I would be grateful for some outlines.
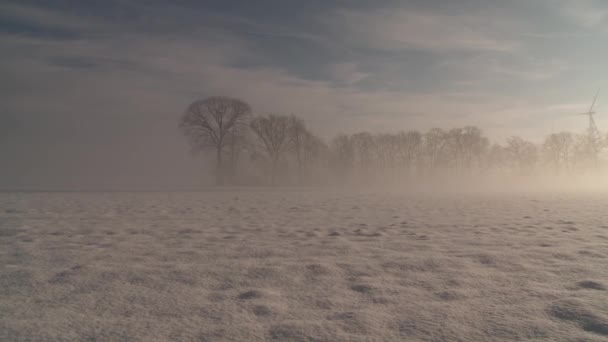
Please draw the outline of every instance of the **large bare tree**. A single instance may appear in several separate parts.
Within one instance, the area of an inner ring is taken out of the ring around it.
[[[214,96],[206,99],[196,101],[189,105],[180,121],[179,126],[188,139],[193,149],[212,150],[216,153],[216,181],[218,185],[224,184],[224,181],[222,157],[225,147],[229,145],[233,139],[237,139],[247,130],[247,121],[251,111],[251,107],[244,101],[234,98],[219,96]]]

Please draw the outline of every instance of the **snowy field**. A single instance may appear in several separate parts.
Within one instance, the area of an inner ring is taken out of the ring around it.
[[[255,190],[211,191],[196,193],[0,193],[0,341],[608,341],[608,194],[446,194],[408,195],[396,193],[313,190]]]

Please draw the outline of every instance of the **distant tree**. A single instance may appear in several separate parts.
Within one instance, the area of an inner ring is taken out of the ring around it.
[[[331,148],[332,156],[332,165],[339,178],[344,181],[349,177],[354,165],[355,154],[352,140],[349,136],[344,134],[340,134],[333,139]]]
[[[467,147],[464,138],[463,128],[453,128],[446,132],[444,137],[445,141],[445,151],[447,151],[446,158],[446,164],[454,168],[459,169],[463,166],[465,157],[467,151]]]
[[[531,142],[525,140],[520,137],[515,136],[507,139],[507,144],[506,151],[509,157],[513,164],[520,173],[524,173],[529,170],[533,169],[538,159],[538,155],[536,146]]]
[[[220,96],[216,96],[201,100],[196,101],[189,105],[185,113],[181,118],[179,126],[189,141],[193,149],[198,150],[210,149],[215,151],[216,157],[216,184],[223,185],[224,181],[222,157],[225,147],[231,142],[236,143],[236,141],[246,130],[246,123],[251,112],[251,108],[248,104],[241,100],[233,98]]]
[[[242,129],[244,130],[235,130],[229,133],[229,138],[226,147],[226,153],[229,159],[228,171],[227,172],[233,184],[238,177],[239,165],[239,161],[240,157],[243,152],[253,152],[251,148],[251,142],[252,138],[248,130]]]
[[[588,134],[583,134],[581,135],[576,135],[574,138],[574,142],[572,148],[572,161],[573,167],[582,170],[589,168],[593,168],[597,166],[598,154],[598,150],[596,146],[592,143],[590,141]]]
[[[375,146],[375,151],[379,164],[379,168],[385,172],[379,175],[393,178],[397,175],[395,173],[399,158],[399,149],[397,136],[389,133],[382,133],[374,136]]]
[[[321,163],[325,158],[329,149],[325,142],[320,138],[316,136],[313,133],[309,132],[305,137],[302,152],[302,157],[304,165],[312,166],[312,165]]]
[[[490,144],[489,139],[483,136],[483,131],[477,127],[473,126],[468,126],[463,129],[462,133],[463,135],[462,140],[464,147],[464,152],[462,156],[462,161],[465,167],[470,169],[476,163],[478,167],[481,166],[481,161],[483,157],[487,152]]]
[[[305,142],[306,136],[309,133],[303,120],[293,115],[289,118],[289,132],[288,130],[290,144],[296,158],[297,167],[299,172],[302,170],[303,164],[303,150]]]
[[[295,157],[296,163],[298,182],[303,182],[304,174],[306,168],[311,161],[310,157],[307,153],[311,152],[310,148],[314,148],[314,144],[312,144],[316,137],[308,130],[304,121],[293,114],[290,118],[289,127],[289,141],[291,149]]]
[[[486,158],[486,167],[496,173],[500,174],[504,173],[506,168],[508,168],[509,157],[505,147],[498,144],[493,144],[489,149]]]
[[[420,155],[423,140],[422,139],[422,133],[415,131],[411,131],[407,132],[402,132],[398,133],[396,137],[397,143],[398,157],[402,166],[404,166],[408,175],[411,174],[416,162]]]
[[[297,177],[298,183],[302,184],[305,180],[309,171],[314,167],[318,167],[322,157],[326,155],[327,147],[325,143],[318,137],[313,134],[307,127],[304,121],[300,118],[294,115],[289,118],[289,128],[288,132],[289,138],[289,151],[292,153],[295,160]]]
[[[572,134],[568,132],[562,132],[560,133],[555,133],[548,136],[545,140],[542,146],[543,156],[546,161],[553,166],[556,173],[560,173],[561,170],[569,168],[570,159],[573,148],[574,138]]]
[[[605,148],[608,147],[608,135],[604,137],[600,132],[594,133],[590,128],[586,134],[578,135],[575,138],[574,149],[574,154],[573,158],[575,163],[577,164],[579,168],[597,168],[600,164],[601,155]]]
[[[250,126],[256,136],[261,144],[263,149],[267,154],[271,163],[271,183],[275,184],[280,159],[291,146],[290,133],[293,121],[290,117],[270,114],[272,115],[256,117],[251,121]]]
[[[375,138],[370,132],[359,132],[350,136],[349,141],[352,148],[352,166],[359,172],[363,174],[359,175],[368,180],[371,175],[372,168],[374,167],[375,159],[379,159]],[[346,143],[346,140],[342,142]]]
[[[448,133],[442,129],[438,128],[433,128],[424,135],[424,150],[423,155],[426,162],[426,166],[431,169],[436,169],[443,163],[448,159],[447,152]]]
[[[298,181],[301,184],[306,181],[311,180],[320,180],[320,176],[326,176],[328,156],[328,147],[322,139],[316,136],[312,132],[308,131],[304,136],[301,152],[302,168],[301,168]]]
[[[458,170],[466,170],[470,171],[475,164],[479,165],[482,157],[488,147],[489,143],[488,139],[484,137],[482,132],[479,128],[472,126],[468,126],[463,128],[455,128],[448,131],[444,136],[445,142],[444,151],[445,163],[450,166]]]

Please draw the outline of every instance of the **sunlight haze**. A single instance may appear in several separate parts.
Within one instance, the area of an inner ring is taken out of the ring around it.
[[[501,143],[515,134],[539,144],[550,133],[566,130],[579,134],[587,129],[587,120],[575,114],[587,111],[598,88],[605,88],[598,96],[596,122],[603,133],[608,127],[608,87],[604,82],[608,75],[608,10],[603,0],[476,1],[315,1],[287,4],[283,1],[239,2],[239,6],[226,1],[119,1],[90,2],[0,1],[0,67],[2,71],[0,111],[0,189],[179,189],[206,184],[199,178],[209,165],[191,156],[175,123],[191,101],[225,94],[249,102],[254,114],[295,114],[327,142],[338,133],[424,131],[434,127],[447,129],[475,124],[493,141]]]

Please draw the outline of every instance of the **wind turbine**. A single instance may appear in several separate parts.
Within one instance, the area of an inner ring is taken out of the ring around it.
[[[602,138],[594,119],[595,112],[594,109],[598,95],[599,95],[599,88],[594,98],[590,108],[588,112],[577,114],[580,115],[586,115],[589,119],[589,123],[587,135],[588,142],[592,153],[593,151],[593,157],[596,162],[597,160],[597,156],[600,151]]]

